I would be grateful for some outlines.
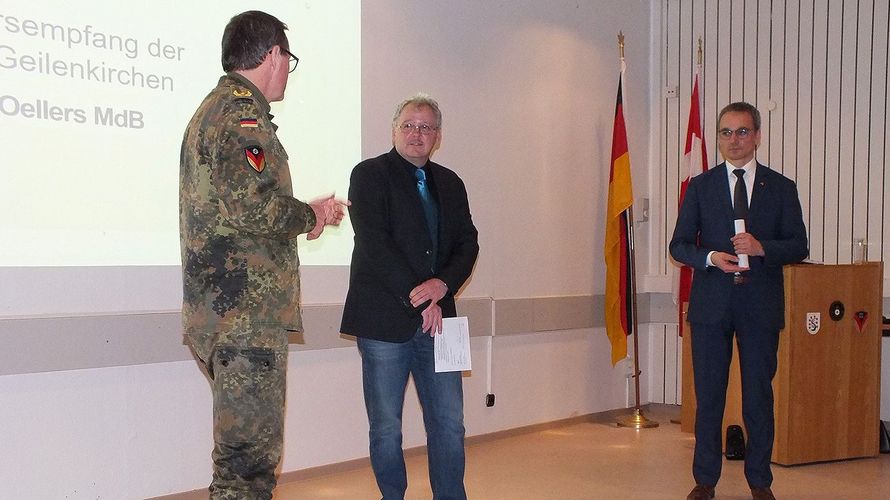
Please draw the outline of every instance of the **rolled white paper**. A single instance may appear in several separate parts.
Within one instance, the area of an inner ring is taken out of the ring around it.
[[[734,219],[735,234],[737,235],[745,232],[745,219]],[[748,255],[746,254],[738,254],[738,265],[743,268],[749,268]]]

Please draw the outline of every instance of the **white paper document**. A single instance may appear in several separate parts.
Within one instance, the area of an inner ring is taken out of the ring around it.
[[[443,331],[439,334],[435,335],[434,340],[435,372],[466,371],[471,370],[470,338],[467,317],[456,317],[454,318],[443,318]]]
[[[746,231],[744,219],[735,219],[734,223],[736,235],[743,233]],[[749,268],[748,254],[737,254],[739,267],[745,268]]]

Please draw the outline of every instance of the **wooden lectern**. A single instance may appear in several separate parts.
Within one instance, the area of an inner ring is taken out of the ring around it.
[[[772,461],[784,465],[790,465],[879,455],[879,447],[882,292],[882,265],[878,261],[859,264],[837,265],[798,264],[785,267],[785,327],[780,334],[777,375],[774,380],[776,430]],[[687,432],[694,432],[695,402],[691,360],[691,329],[686,327],[683,341],[682,398],[681,429]],[[734,348],[723,427],[734,424],[744,427],[741,415],[741,388],[737,352]]]

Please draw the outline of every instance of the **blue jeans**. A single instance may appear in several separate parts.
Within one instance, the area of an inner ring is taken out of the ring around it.
[[[369,424],[370,456],[377,483],[385,500],[403,500],[407,486],[407,479],[402,447],[402,412],[409,373],[413,375],[422,409],[427,441],[430,482],[434,500],[466,500],[463,479],[465,467],[462,380],[460,372],[434,373],[433,339],[426,333],[419,331],[406,343],[394,343],[361,338],[356,339],[362,357],[363,389]]]

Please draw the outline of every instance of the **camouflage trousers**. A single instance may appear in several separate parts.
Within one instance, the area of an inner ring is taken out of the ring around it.
[[[213,418],[214,448],[212,455],[214,470],[210,491],[210,500],[236,500],[271,499],[276,482],[275,471],[282,454],[287,358],[286,335],[283,345],[272,347],[244,347],[244,343],[238,341],[237,345],[216,344],[205,362],[210,378],[213,397]]]

